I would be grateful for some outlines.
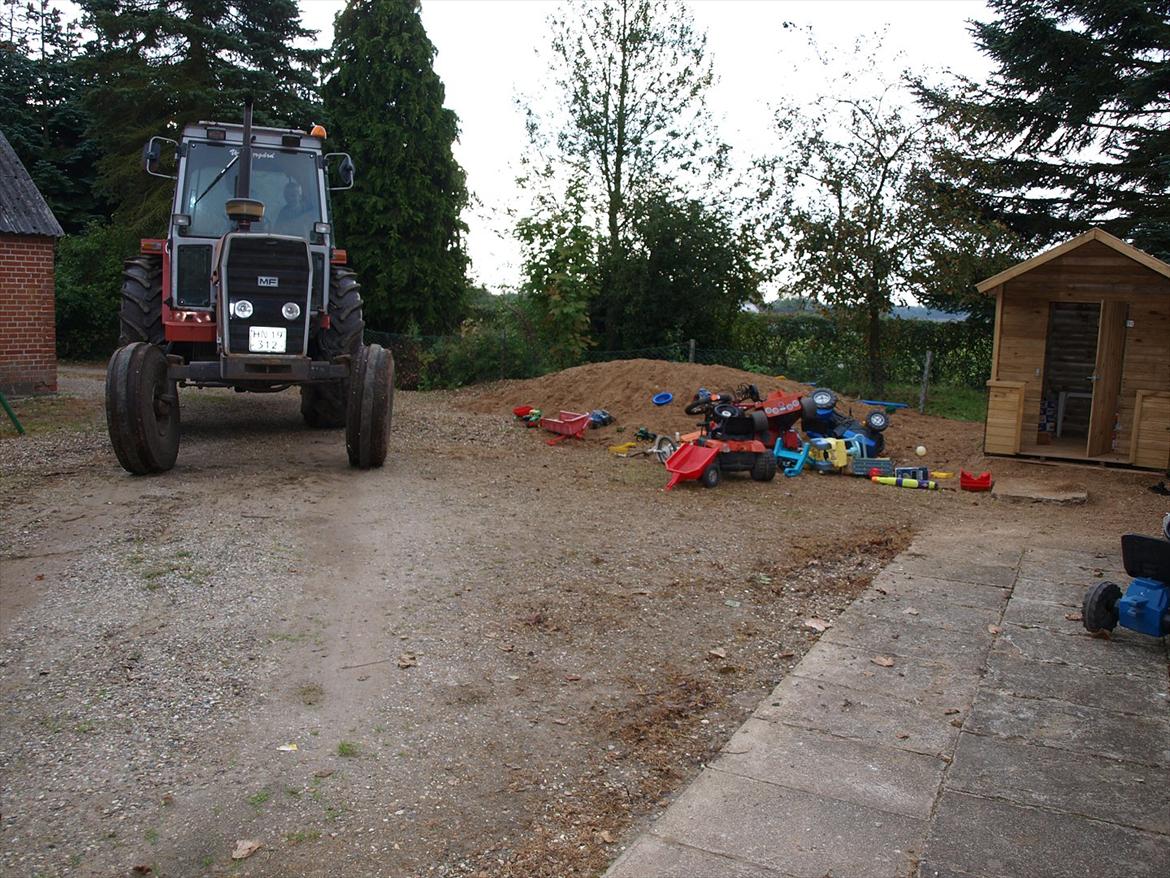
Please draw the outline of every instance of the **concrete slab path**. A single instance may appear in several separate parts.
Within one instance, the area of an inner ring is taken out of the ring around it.
[[[606,878],[1149,878],[1170,876],[1170,656],[1166,642],[1119,629],[1110,641],[1087,636],[1078,618],[1086,585],[1102,577],[1126,583],[1119,558],[1014,545],[935,535],[920,538],[881,574],[744,724],[718,757],[614,863]]]

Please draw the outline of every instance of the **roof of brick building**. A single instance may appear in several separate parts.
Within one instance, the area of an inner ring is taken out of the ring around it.
[[[63,230],[25,168],[4,135],[0,131],[0,234],[35,235],[59,238],[64,235]]]

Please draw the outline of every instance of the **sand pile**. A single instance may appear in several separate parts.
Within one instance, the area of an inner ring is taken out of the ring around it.
[[[562,409],[581,412],[604,408],[629,432],[642,425],[656,432],[688,431],[693,429],[698,417],[686,415],[684,409],[700,386],[715,392],[733,392],[738,385],[755,382],[763,395],[780,388],[791,391],[809,389],[797,382],[721,366],[642,359],[633,359],[581,365],[534,379],[494,382],[460,391],[460,400],[475,412],[509,414],[515,405],[534,405],[550,415]],[[665,406],[654,406],[652,397],[663,390],[674,394],[673,402]],[[600,433],[611,435],[612,429],[603,431],[589,431],[594,435]]]
[[[718,366],[643,359],[634,359],[582,365],[533,379],[492,382],[457,391],[458,404],[476,412],[511,418],[511,409],[518,405],[533,405],[552,415],[563,409],[582,413],[603,407],[617,419],[612,427],[587,431],[587,440],[608,444],[633,438],[632,434],[640,425],[659,433],[688,432],[695,429],[698,418],[684,414],[684,408],[699,387],[732,393],[739,384],[755,383],[764,396],[777,389],[807,393],[810,387],[787,379]],[[982,424],[924,416],[910,410],[898,410],[886,432],[887,454],[901,464],[925,464],[939,469],[975,465],[981,457]],[[838,409],[862,419],[871,408],[842,397]],[[674,394],[673,403],[661,407],[653,405],[652,397],[663,390]],[[929,454],[921,460],[913,454],[918,444],[926,445]]]

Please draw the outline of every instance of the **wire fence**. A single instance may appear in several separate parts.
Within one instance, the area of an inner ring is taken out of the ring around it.
[[[517,327],[486,327],[456,335],[428,336],[366,331],[366,342],[382,344],[394,353],[398,386],[404,389],[450,388],[491,380],[535,377],[571,364],[552,362],[538,338]],[[649,347],[614,350],[587,349],[578,360],[581,364],[640,358],[719,365],[855,392],[869,390],[861,340],[844,333],[825,333],[822,326],[816,332],[792,337],[764,337],[755,349],[699,347],[688,341]],[[927,350],[931,351],[930,383],[964,387],[982,387],[986,379],[991,355],[990,335],[959,324],[941,324],[943,329],[897,326],[910,321],[891,321],[884,344],[883,371],[890,384],[917,384],[921,379]]]

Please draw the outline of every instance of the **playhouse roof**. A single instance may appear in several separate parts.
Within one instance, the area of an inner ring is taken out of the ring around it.
[[[33,235],[60,238],[65,234],[25,168],[4,135],[0,131],[0,234]]]
[[[1170,265],[1157,258],[1134,247],[1100,228],[1094,227],[1088,231],[1001,272],[977,284],[978,292],[987,293],[996,287],[1091,241],[1098,241],[1161,275],[1170,278]]]

